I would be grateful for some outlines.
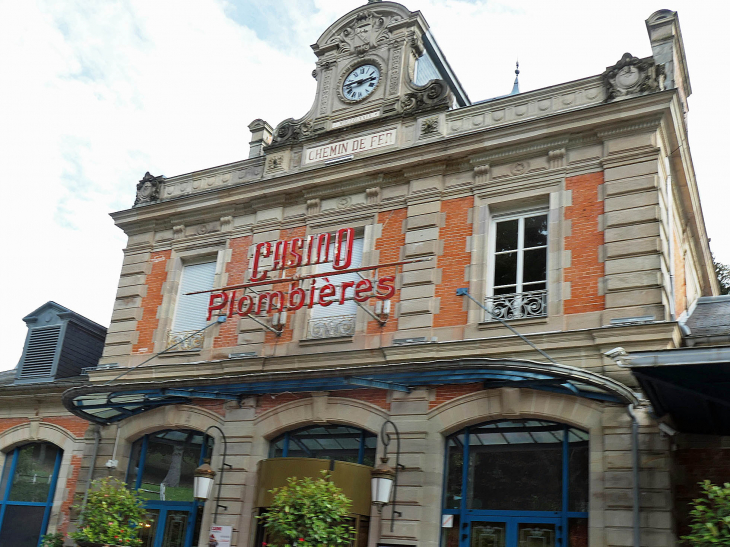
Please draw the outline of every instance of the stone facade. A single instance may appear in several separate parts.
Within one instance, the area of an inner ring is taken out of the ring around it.
[[[411,82],[416,61],[429,50],[424,17],[389,1],[361,6],[332,25],[315,44],[317,92],[311,112],[298,120],[288,119],[273,128],[262,120],[253,121],[250,158],[174,178],[145,177],[156,189],[139,197],[135,206],[112,216],[129,237],[101,368],[90,373],[91,387],[113,381],[125,390],[135,386],[214,385],[255,373],[281,377],[352,367],[376,367],[480,359],[531,366],[545,362],[544,357],[456,290],[466,288],[478,303],[493,295],[495,222],[510,215],[533,211],[548,214],[545,312],[509,322],[557,362],[637,390],[636,381],[603,353],[619,345],[630,351],[674,348],[682,341],[677,319],[699,296],[718,293],[691,162],[677,143],[685,141],[684,113],[690,91],[676,14],[658,12],[648,21],[655,58],[624,56],[606,74],[471,105],[448,74],[420,88]],[[485,389],[482,381],[445,381],[439,385],[410,385],[411,392],[372,388],[243,394],[238,401],[191,399],[188,403],[163,406],[103,427],[96,466],[117,454],[119,476],[127,471],[133,441],[148,433],[171,428],[205,430],[210,426],[222,427],[229,444],[219,524],[232,526],[234,547],[255,545],[257,463],[269,456],[269,441],[281,433],[311,424],[346,424],[377,434],[387,419],[398,425],[402,443],[399,511],[394,528],[373,508],[369,544],[439,546],[444,478],[444,438],[465,427],[499,419],[541,419],[570,425],[589,432],[589,543],[592,547],[632,545],[632,496],[631,421],[624,404],[518,386]],[[288,314],[282,333],[275,333],[274,314],[230,319],[205,330],[195,348],[167,351],[180,294],[183,267],[205,260],[215,262],[215,288],[248,282],[252,245],[333,231],[351,226],[363,240],[363,266],[427,258],[384,271],[396,275],[397,291],[383,325],[364,310],[357,311],[353,336],[311,338],[307,308]],[[669,447],[644,402],[638,406],[641,528],[642,545],[675,545]],[[343,77],[366,60],[380,69],[381,80],[369,98],[355,103],[342,96]],[[362,143],[362,150],[338,156],[345,142]],[[84,440],[70,433],[75,448],[67,454],[80,456]],[[212,522],[212,503],[204,511],[202,531]],[[316,151],[335,150],[330,162]],[[220,451],[217,447],[212,467],[220,468]]]

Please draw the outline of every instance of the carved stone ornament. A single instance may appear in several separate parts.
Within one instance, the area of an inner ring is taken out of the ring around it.
[[[400,109],[402,113],[407,114],[434,109],[446,109],[451,106],[453,99],[452,95],[446,83],[442,80],[432,80],[424,86],[411,86],[412,91],[405,94],[400,100]]]
[[[421,135],[429,135],[433,134],[438,133],[439,125],[439,119],[436,115],[425,119],[421,121]]]
[[[327,44],[337,44],[337,50],[339,54],[354,53],[361,55],[390,39],[391,34],[387,27],[391,23],[401,20],[400,15],[387,15],[373,9],[367,9],[356,14],[339,33],[329,39]]]
[[[613,67],[609,67],[603,74],[603,79],[606,91],[606,102],[631,95],[644,94],[663,90],[665,77],[663,65],[656,65],[651,58],[639,59],[626,52],[619,61]]]
[[[134,204],[134,206],[142,205],[158,201],[164,176],[153,176],[147,171],[144,176],[137,185],[136,198]]]
[[[308,120],[296,120],[289,118],[282,122],[275,128],[271,145],[272,146],[297,142],[308,137],[312,134],[312,122]]]

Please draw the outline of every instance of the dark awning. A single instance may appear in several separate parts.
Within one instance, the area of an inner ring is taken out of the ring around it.
[[[671,426],[681,432],[689,433],[726,435],[730,434],[730,348],[719,346],[714,347],[686,348],[631,353],[628,359],[630,368],[653,407],[657,417],[669,422]]]
[[[445,361],[435,361],[275,372],[260,372],[226,376],[149,382],[145,381],[91,385],[69,389],[63,394],[63,404],[73,414],[96,423],[109,424],[161,406],[176,404],[188,404],[194,399],[207,398],[223,400],[237,400],[254,395],[289,392],[339,391],[369,387],[405,391],[421,386],[482,382],[485,389],[504,387],[522,387],[568,394],[591,399],[624,404],[635,403],[636,399],[630,389],[613,379],[571,366],[548,364],[530,361],[493,359],[460,359]]]
[[[717,364],[671,365],[636,368],[631,369],[649,399],[658,418],[671,417],[672,426],[679,431],[689,433],[730,435],[730,363]]]

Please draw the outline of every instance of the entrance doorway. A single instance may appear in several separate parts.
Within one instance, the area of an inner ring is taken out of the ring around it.
[[[150,523],[142,532],[143,547],[190,547],[199,536],[203,505],[193,499],[193,471],[203,463],[204,457],[212,452],[212,439],[201,432],[192,430],[167,430],[146,435],[133,444],[127,483],[136,489],[145,501]]]
[[[588,487],[588,433],[564,424],[535,420],[512,420],[495,422],[469,427],[447,439],[446,470],[446,483],[443,508],[444,520],[442,547],[587,547]]]

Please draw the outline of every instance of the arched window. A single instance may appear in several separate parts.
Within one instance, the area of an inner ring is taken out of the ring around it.
[[[51,443],[33,443],[21,446],[6,454],[0,487],[0,547],[35,547],[39,544],[40,538],[46,531],[55,492],[55,488],[62,457],[62,450]]]
[[[442,547],[456,547],[460,545],[507,547],[538,544],[546,546],[569,545],[573,547],[587,546],[588,489],[588,433],[564,424],[538,420],[514,420],[495,422],[469,427],[447,438],[446,473],[443,512],[453,518],[453,526],[444,528]]]
[[[148,515],[153,521],[151,526],[142,533],[143,547],[190,547],[199,534],[203,506],[193,499],[193,471],[203,463],[203,458],[211,456],[213,443],[212,438],[194,430],[167,430],[145,435],[133,444],[127,478],[129,486],[137,489],[146,503]]]
[[[376,435],[361,429],[347,426],[333,425],[315,425],[287,432],[271,441],[269,457],[297,457],[329,459],[374,466],[377,441]]]

